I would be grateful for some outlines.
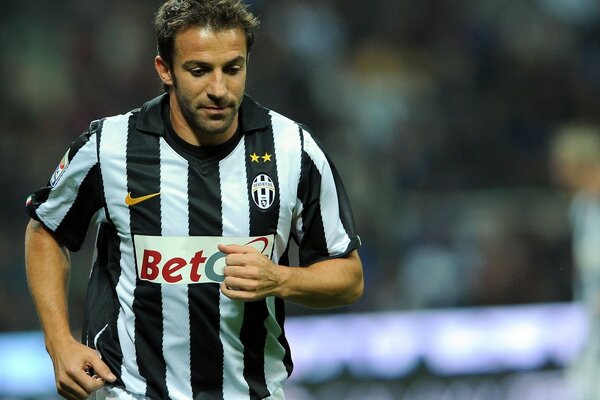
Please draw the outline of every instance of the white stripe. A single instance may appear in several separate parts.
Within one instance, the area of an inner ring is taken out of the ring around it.
[[[96,134],[90,136],[90,139],[77,152],[63,173],[56,186],[51,190],[47,200],[37,208],[36,212],[45,225],[54,230],[58,227],[72,206],[78,194],[79,187],[87,175],[90,170],[97,162],[96,147]]]
[[[297,217],[294,225],[295,227],[295,231],[297,242],[298,243],[302,243],[304,237],[303,224],[303,220],[301,216]],[[301,214],[303,210],[303,205],[299,199],[296,210],[297,208],[297,213]],[[293,265],[295,264],[291,264],[289,265]]]
[[[166,383],[170,399],[191,399],[193,395],[191,384],[191,367],[189,306],[187,285],[161,285],[163,316],[163,347],[162,351],[166,364]],[[187,162],[174,152],[161,137],[160,144],[161,169],[160,175],[161,232],[163,236],[189,236],[189,215],[187,194],[188,190]]]
[[[309,133],[305,131],[304,136],[304,148],[306,152],[315,164],[321,175],[320,202],[321,214],[328,251],[331,256],[336,256],[345,252],[351,241],[344,228],[340,216],[338,198],[333,174],[330,166],[325,156]]]
[[[269,315],[265,322],[265,326],[267,333],[265,348],[265,374],[267,382],[267,386],[270,393],[275,393],[280,389],[288,377],[287,371],[283,362],[285,354],[285,349],[278,340],[282,332],[276,317],[275,297],[270,297],[266,299],[266,303]]]
[[[277,179],[279,183],[280,209],[277,229],[278,233],[275,243],[273,261],[277,263],[288,244],[293,223],[292,219],[296,211],[297,193],[301,170],[301,146],[299,128],[294,122],[276,113],[271,112],[271,118],[274,135],[274,146],[277,163]],[[275,298],[267,298],[266,304],[268,309],[269,316],[266,320],[265,325],[267,332],[265,348],[265,375],[267,379],[267,385],[269,392],[273,394],[278,393],[282,395],[282,386],[288,376],[283,359],[285,355],[285,350],[278,340],[282,332],[276,318]]]
[[[117,329],[123,357],[121,376],[127,390],[136,393],[146,393],[146,380],[140,375],[136,357],[135,342],[135,316],[133,312],[133,296],[136,280],[135,266],[133,264],[133,246],[130,231],[130,217],[128,208],[123,201],[127,195],[126,160],[124,156],[127,146],[127,132],[130,113],[109,118],[104,121],[100,146],[100,162],[102,176],[105,188],[107,208],[120,236],[120,247],[121,257],[120,261],[121,273],[116,287],[116,291],[120,304],[120,308],[117,323]]]
[[[141,395],[132,393],[125,390],[119,387],[105,385],[101,387],[101,388],[94,392],[92,394],[88,399],[91,400],[149,400],[145,395]]]
[[[221,189],[222,209],[223,236],[237,236],[242,237],[249,236],[250,212],[250,205],[248,201],[247,176],[245,165],[245,139],[242,139],[232,153],[220,162],[219,167]]]
[[[301,169],[301,147],[299,129],[297,124],[276,112],[270,111],[274,136],[274,146],[277,163],[277,176],[279,184],[280,207],[280,211],[277,230],[277,236],[275,241],[273,261],[277,262],[286,248],[289,240],[292,220],[296,207],[297,192]]]
[[[245,165],[245,142],[243,138],[234,151],[220,162],[219,168],[220,172],[222,208],[223,236],[249,236],[249,214],[250,206],[248,200],[247,177]],[[223,400],[230,400],[248,398],[249,387],[243,376],[244,365],[243,352],[243,346],[239,338],[244,314],[244,301],[233,301],[220,293],[220,338],[223,345],[224,356],[223,383]]]

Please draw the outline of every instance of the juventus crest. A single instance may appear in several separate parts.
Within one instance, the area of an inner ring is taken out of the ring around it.
[[[253,181],[251,189],[252,197],[254,202],[261,210],[265,210],[271,207],[275,200],[276,192],[275,185],[273,181],[267,174],[262,173],[257,175]]]

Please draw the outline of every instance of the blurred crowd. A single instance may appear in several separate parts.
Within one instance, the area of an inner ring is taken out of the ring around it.
[[[572,120],[598,121],[600,113],[600,3],[594,0],[256,0],[248,2],[262,22],[250,61],[247,92],[259,102],[310,126],[336,163],[351,198],[358,230],[363,240],[362,254],[367,284],[364,298],[345,311],[388,310],[562,301],[571,299],[572,272],[566,197],[552,181],[547,152],[550,139],[557,126]],[[159,1],[106,0],[101,2],[6,0],[1,3],[0,26],[2,52],[0,83],[0,185],[7,189],[1,197],[0,256],[0,331],[38,329],[37,319],[27,291],[23,258],[23,232],[28,219],[23,206],[28,194],[46,183],[69,143],[96,118],[128,111],[162,92],[154,68],[155,42],[151,20]],[[76,326],[80,319],[94,236],[91,231],[86,248],[73,256],[72,318]],[[292,307],[294,313],[315,312]]]

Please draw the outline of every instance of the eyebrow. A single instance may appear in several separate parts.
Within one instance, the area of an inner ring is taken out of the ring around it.
[[[191,61],[186,61],[183,65],[184,68],[189,68],[201,66],[212,66],[212,64],[210,63],[198,60],[189,60]],[[223,64],[227,66],[235,64],[243,64],[246,60],[244,56],[240,55],[233,59],[228,61]]]

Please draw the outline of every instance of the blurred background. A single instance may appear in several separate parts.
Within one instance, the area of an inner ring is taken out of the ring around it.
[[[573,269],[567,195],[553,180],[547,151],[553,132],[561,125],[572,120],[599,121],[600,113],[600,3],[592,0],[256,0],[247,2],[262,21],[250,62],[247,92],[259,102],[311,127],[338,167],[352,202],[358,231],[364,242],[361,250],[366,280],[365,296],[356,304],[332,313],[291,306],[289,312],[298,375],[289,382],[290,399],[472,399],[501,400],[571,399],[564,371],[582,342],[587,321],[572,300]],[[151,20],[161,1],[109,0],[98,2],[35,0],[3,0],[0,6],[0,69],[0,185],[6,189],[1,198],[0,249],[0,339],[0,395],[4,398],[53,398],[54,388],[31,386],[29,352],[47,363],[36,314],[26,286],[22,239],[28,218],[23,207],[28,194],[46,183],[70,142],[88,127],[90,120],[127,111],[162,93],[154,68],[155,41]],[[71,317],[75,330],[81,325],[86,283],[92,254],[93,232],[83,250],[72,256]],[[320,345],[334,343],[345,337],[328,364]],[[12,383],[25,376],[26,389]],[[435,362],[450,351],[446,364]],[[349,350],[362,341],[361,353]],[[32,369],[45,376],[53,371]]]

